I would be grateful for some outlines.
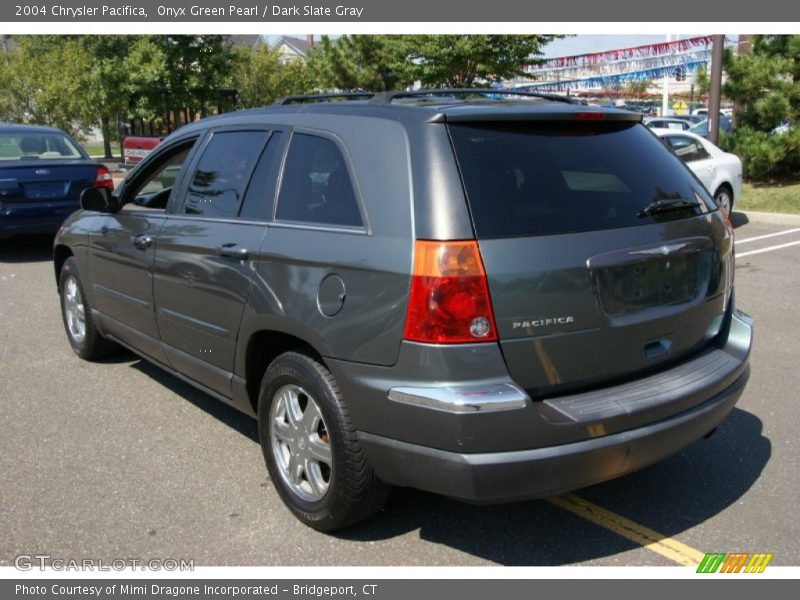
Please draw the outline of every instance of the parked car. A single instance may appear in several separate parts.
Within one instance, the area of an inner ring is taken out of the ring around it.
[[[10,124],[0,124],[0,240],[15,234],[54,233],[67,216],[79,208],[79,200],[82,190],[89,186],[103,187],[113,190],[112,176],[107,168],[92,161],[78,143],[64,132],[56,128]]]
[[[674,130],[683,131],[688,130],[692,124],[683,119],[672,117],[658,117],[653,118],[645,119],[644,123],[648,128],[655,129]]]
[[[777,126],[771,130],[771,135],[782,135],[788,133],[794,129],[794,124],[789,119],[785,119]]]
[[[690,132],[675,132],[664,130],[655,130],[655,132],[694,173],[713,196],[718,205],[730,214],[733,209],[734,204],[741,194],[742,180],[742,163],[739,157],[735,155],[722,150],[701,136]]]
[[[691,125],[704,121],[706,117],[701,115],[691,115],[685,114],[687,115],[674,115],[670,118],[678,119],[680,120],[687,121]]]
[[[489,90],[368,93],[363,99],[325,104],[324,97],[209,118],[183,127],[156,147],[115,191],[88,189],[82,199],[84,209],[71,217],[54,241],[54,264],[67,338],[76,355],[91,361],[122,345],[220,400],[256,418],[266,465],[278,494],[298,520],[320,530],[336,530],[368,517],[382,506],[390,485],[409,486],[473,502],[495,502],[549,496],[616,477],[659,461],[712,432],[734,406],[748,379],[752,321],[734,307],[732,228],[700,181],[642,125],[639,114],[578,105],[564,98]],[[178,178],[165,187],[162,172],[179,166]]]
[[[707,118],[689,128],[689,131],[705,138],[708,138],[708,132],[709,122]],[[726,133],[731,133],[732,129],[731,118],[721,113],[720,118],[720,131]]]
[[[163,136],[126,136],[123,141],[123,165],[127,168],[131,168],[140,162],[145,157],[163,140]]]

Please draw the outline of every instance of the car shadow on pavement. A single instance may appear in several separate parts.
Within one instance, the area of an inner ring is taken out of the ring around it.
[[[15,236],[4,240],[0,240],[0,262],[9,263],[27,263],[48,261],[52,261],[53,255],[53,235],[32,235],[30,236]]]
[[[730,217],[730,221],[734,228],[740,227],[749,223],[749,218],[745,213],[733,211]]]
[[[497,505],[478,506],[411,489],[395,489],[387,505],[379,514],[367,521],[337,534],[338,538],[349,541],[385,541],[417,531],[420,539],[452,548],[501,565],[518,566],[556,566],[603,559],[641,546],[556,506],[545,499]],[[752,413],[736,408],[710,438],[698,441],[674,456],[638,472],[575,492],[580,497],[669,537],[678,536],[712,518],[739,500],[756,482],[771,456],[771,442],[762,434],[763,422]],[[254,442],[258,443],[257,422],[250,417],[198,390],[146,361],[138,360],[131,365]],[[672,564],[654,554],[655,564]],[[259,462],[252,468],[264,468]],[[708,549],[701,545],[696,549],[703,551]]]
[[[199,390],[148,361],[138,358],[130,366],[150,377],[176,394],[182,397],[207,413],[258,444],[258,429],[256,420],[219,400]],[[131,352],[129,359],[134,356]]]

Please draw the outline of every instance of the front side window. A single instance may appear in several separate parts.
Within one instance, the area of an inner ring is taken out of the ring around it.
[[[148,168],[149,174],[144,175],[141,179],[133,182],[133,187],[125,191],[126,201],[120,210],[165,210],[174,185],[182,168],[192,148],[194,141],[180,145],[171,151],[167,151],[164,155],[154,159],[156,162],[153,167]]]
[[[307,223],[358,227],[363,225],[353,185],[342,153],[336,143],[329,139],[307,134],[294,134],[291,139],[277,204],[276,219]]]
[[[221,218],[237,217],[253,169],[269,136],[268,131],[235,131],[215,133],[203,152],[189,185],[183,213]]]

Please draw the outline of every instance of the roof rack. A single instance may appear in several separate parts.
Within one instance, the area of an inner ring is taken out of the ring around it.
[[[304,95],[293,95],[279,98],[272,104],[275,106],[282,106],[294,104],[314,103],[319,102],[343,100],[365,100],[373,97],[375,94],[371,92],[345,92],[341,93],[318,94]]]
[[[489,97],[494,95],[511,96],[525,96],[572,104],[577,103],[571,98],[559,95],[506,89],[476,88],[439,88],[435,89],[424,89],[409,91],[392,91],[382,92],[372,95],[370,104],[386,105],[391,104],[394,100],[404,98],[450,96],[459,96],[476,95]]]

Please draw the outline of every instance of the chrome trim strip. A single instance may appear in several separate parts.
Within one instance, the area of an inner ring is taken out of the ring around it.
[[[457,385],[438,387],[398,387],[390,389],[387,395],[389,400],[401,403],[437,410],[454,413],[487,412],[525,408],[528,397],[526,393],[515,385],[507,383],[496,384]]]

